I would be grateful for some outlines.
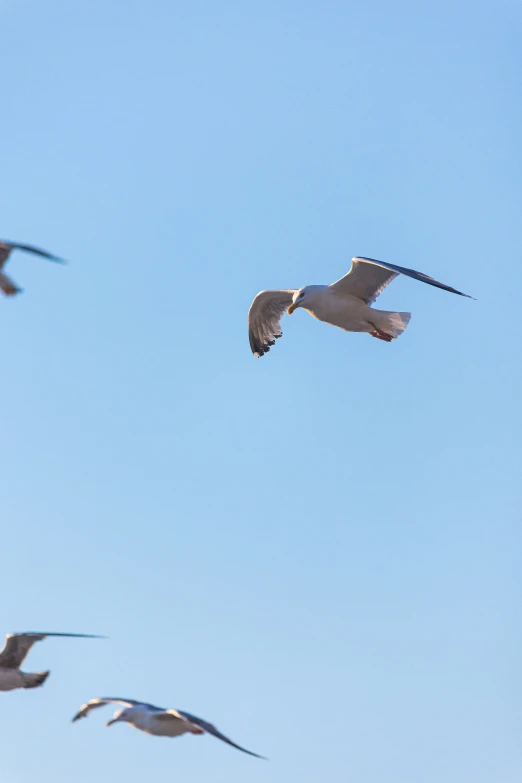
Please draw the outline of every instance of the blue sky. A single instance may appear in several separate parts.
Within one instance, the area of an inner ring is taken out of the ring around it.
[[[25,669],[53,671],[44,689],[2,694],[0,724],[3,741],[0,776],[5,783],[142,781],[146,775],[218,783],[268,782],[515,783],[522,773],[520,560],[521,378],[519,321],[521,172],[520,43],[522,8],[519,2],[191,2],[45,2],[5,0],[0,4],[2,31],[1,236],[42,246],[72,261],[66,269],[17,253],[7,270],[26,293],[0,303],[3,355],[2,632],[33,629],[106,633],[110,640],[49,640],[33,648]],[[391,345],[331,328],[298,311],[283,323],[284,337],[262,361],[250,355],[246,326],[247,309],[259,289],[331,282],[344,274],[356,253],[412,266],[477,297],[477,303],[399,278],[378,301],[383,309],[412,310],[406,334]],[[234,740],[271,758],[266,764],[236,752],[210,737],[159,741],[122,726],[104,729],[109,712],[72,726],[69,719],[84,700],[98,695],[121,695],[188,710],[214,722]]]

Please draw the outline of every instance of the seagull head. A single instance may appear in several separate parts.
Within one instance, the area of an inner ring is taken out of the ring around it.
[[[127,722],[129,719],[129,708],[123,708],[118,710],[114,713],[113,718],[106,723],[107,728],[108,727],[117,722]]]
[[[311,300],[316,293],[328,287],[329,286],[317,285],[310,285],[301,288],[294,293],[292,302],[287,311],[290,316],[298,307],[306,307],[311,301]]]
[[[307,287],[303,287],[294,293],[292,302],[287,311],[290,316],[297,308],[301,306],[306,298],[307,291]]]

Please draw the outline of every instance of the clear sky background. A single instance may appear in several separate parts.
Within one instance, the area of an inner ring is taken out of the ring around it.
[[[384,783],[516,783],[522,776],[521,402],[522,164],[521,55],[522,4],[513,0],[427,3],[414,1],[230,2],[1,0],[0,76],[2,95],[0,236],[44,247],[72,261],[63,268],[18,253],[6,270],[26,291],[20,298],[0,300],[2,343],[2,633],[29,629],[107,633],[109,640],[49,640],[34,647],[24,668],[53,671],[44,688],[0,694],[1,783],[103,783],[152,779],[223,783]],[[479,298],[476,303],[400,277],[379,299],[381,308],[413,311],[405,336],[390,345],[318,323],[301,310],[283,321],[284,338],[260,361],[249,352],[246,323],[248,307],[259,289],[332,282],[346,272],[355,253],[412,266]],[[84,700],[102,695],[126,696],[187,710],[213,722],[234,740],[270,758],[266,763],[239,753],[211,738],[154,739],[122,725],[105,729],[110,709],[72,726],[69,720]]]

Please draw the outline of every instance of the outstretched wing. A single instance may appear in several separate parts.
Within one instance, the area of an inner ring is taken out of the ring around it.
[[[166,709],[168,710],[163,710],[154,715],[154,720],[161,722],[167,722],[171,721],[171,726],[173,722],[181,723],[186,725],[190,725],[190,721],[179,713],[179,711],[172,709]],[[202,729],[200,733],[203,733]]]
[[[265,759],[265,757],[259,755],[240,746],[232,741],[220,732],[219,732],[215,726],[189,713],[179,710],[178,709],[178,714],[206,732],[211,734],[221,740],[233,747],[245,753],[258,758]]]
[[[44,639],[46,634],[38,634],[27,633],[23,634],[7,634],[4,647],[0,653],[0,667],[8,669],[18,669],[27,655],[33,644]]]
[[[296,288],[286,290],[269,290],[260,292],[253,301],[249,311],[248,320],[250,347],[255,357],[259,358],[269,351],[274,344],[276,339],[282,336],[280,321],[285,311],[291,304]]]
[[[86,718],[89,713],[93,710],[108,704],[119,704],[126,707],[143,706],[153,710],[161,709],[142,702],[129,699],[124,699],[117,697],[105,697],[103,698],[95,698],[89,701],[82,706],[76,715],[72,719],[72,723],[82,718]]]
[[[65,637],[88,638],[104,638],[99,636],[87,634],[27,632],[19,634],[7,634],[4,647],[0,653],[0,667],[18,669],[27,655],[34,643],[42,640],[48,637]]]
[[[401,274],[450,292],[470,298],[472,297],[444,284],[425,274],[411,269],[365,257],[354,257],[352,261],[352,266],[349,273],[334,283],[329,287],[360,298],[368,304],[372,304],[388,284]]]
[[[0,288],[6,296],[12,296],[16,294],[21,292],[21,289],[16,286],[6,275],[0,272]],[[1,263],[1,247],[0,249],[0,265]]]
[[[49,252],[31,245],[16,243],[4,243],[12,249],[18,249],[33,253],[46,259],[52,261],[59,263],[66,264],[67,261],[50,253]]]
[[[7,260],[13,248],[10,243],[4,241],[0,241],[0,269]]]

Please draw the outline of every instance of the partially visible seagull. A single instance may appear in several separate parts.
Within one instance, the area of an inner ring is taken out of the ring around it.
[[[2,271],[12,251],[18,249],[33,253],[54,262],[65,264],[68,262],[58,257],[45,251],[30,245],[21,244],[5,241],[0,241],[0,289],[8,296],[12,296],[23,291],[13,283]]]
[[[107,697],[93,699],[84,704],[73,718],[73,722],[86,717],[92,710],[108,704],[120,704],[124,707],[116,711],[113,718],[105,725],[109,726],[117,722],[126,722],[145,733],[156,736],[177,737],[186,733],[199,734],[209,733],[235,748],[250,755],[263,759],[265,758],[238,745],[219,732],[213,725],[189,713],[179,710],[161,708],[150,704],[127,699]]]
[[[252,302],[248,319],[250,347],[256,358],[262,357],[282,334],[280,321],[286,309],[290,315],[300,306],[315,318],[350,332],[367,332],[373,337],[388,342],[398,337],[407,327],[412,314],[377,310],[370,307],[387,285],[400,274],[407,276],[458,295],[473,298],[422,273],[392,264],[365,257],[354,257],[350,272],[331,285],[311,285],[296,289],[266,290],[259,293]]]
[[[4,647],[0,652],[0,691],[8,691],[21,688],[33,688],[43,685],[51,671],[33,673],[25,673],[20,671],[20,667],[34,643],[49,637],[105,638],[96,635],[67,633],[45,633],[27,632],[29,633],[7,634]]]

